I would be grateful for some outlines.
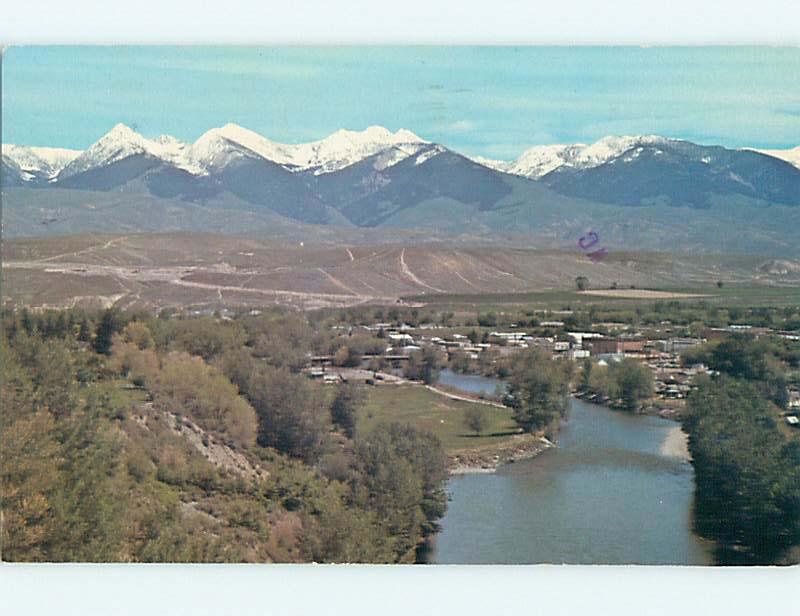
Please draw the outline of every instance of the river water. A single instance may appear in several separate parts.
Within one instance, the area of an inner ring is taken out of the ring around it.
[[[507,385],[501,379],[486,377],[479,375],[457,373],[445,368],[439,373],[438,383],[459,389],[467,393],[493,395],[499,386],[504,391]]]
[[[537,458],[501,467],[496,474],[474,474],[453,477],[448,486],[452,498],[429,562],[442,563],[526,564],[533,563],[611,564],[665,564],[690,565],[711,564],[710,547],[691,532],[691,509],[694,486],[692,466],[684,459],[668,452],[666,443],[674,443],[678,424],[656,417],[630,415],[573,399],[569,418],[560,431],[557,449],[549,450]]]

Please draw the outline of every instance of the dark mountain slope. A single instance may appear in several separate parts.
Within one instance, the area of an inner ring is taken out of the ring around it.
[[[713,196],[738,195],[762,202],[793,206],[800,205],[800,170],[784,161],[756,152],[694,145],[688,142],[671,141],[663,143],[632,148],[606,163],[597,167],[586,169],[562,167],[544,176],[540,181],[561,194],[625,206],[658,205],[710,208]]]
[[[479,210],[488,210],[497,206],[498,202],[511,193],[510,182],[527,181],[512,177],[480,165],[464,157],[443,149],[438,154],[431,151],[407,158],[399,163],[383,170],[374,170],[374,158],[360,162],[337,173],[317,177],[315,183],[317,193],[321,199],[331,202],[353,223],[360,226],[377,226],[402,210],[411,209],[426,201],[439,198],[445,198],[475,207]]]

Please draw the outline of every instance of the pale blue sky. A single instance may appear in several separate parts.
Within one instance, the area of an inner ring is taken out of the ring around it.
[[[232,121],[279,141],[298,142],[321,138],[339,128],[360,129],[377,123],[393,130],[405,128],[467,154],[509,159],[534,144],[590,142],[609,134],[656,134],[733,147],[785,148],[800,145],[800,49],[759,47],[707,48],[654,48],[389,47],[240,48],[156,47],[18,47],[5,50],[3,61],[3,141],[10,143],[85,148],[120,121],[151,137],[166,133],[191,142],[206,130]]]

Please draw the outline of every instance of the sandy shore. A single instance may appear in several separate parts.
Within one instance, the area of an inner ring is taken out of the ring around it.
[[[454,451],[448,458],[448,468],[451,475],[494,473],[500,465],[532,458],[551,448],[556,446],[544,437],[530,434],[520,434],[505,442],[497,445],[475,449]]]
[[[688,447],[688,436],[682,431],[681,427],[676,425],[670,428],[660,448],[660,453],[663,455],[688,461],[690,460],[690,455]]]

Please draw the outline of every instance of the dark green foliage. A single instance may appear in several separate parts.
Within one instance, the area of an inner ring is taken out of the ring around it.
[[[788,394],[784,375],[772,357],[773,348],[766,340],[756,340],[746,335],[735,335],[713,347],[708,355],[708,364],[711,369],[719,371],[732,377],[744,379],[755,383],[761,393],[781,408],[785,408],[788,401]]]
[[[322,443],[329,430],[330,424],[329,414],[321,394],[309,381],[305,376],[292,374],[288,370],[259,366],[252,373],[250,378],[243,388],[243,393],[256,410],[258,421],[257,443],[263,447],[272,447],[291,456],[300,458],[307,462],[313,462],[320,456]]]
[[[356,498],[371,510],[375,511],[383,526],[387,535],[393,538],[395,559],[402,561],[410,561],[420,540],[438,530],[437,520],[445,514],[447,501],[444,485],[447,475],[445,454],[440,442],[432,434],[419,431],[409,426],[393,423],[380,425],[356,441],[356,459],[362,478],[356,488]]]
[[[723,377],[705,380],[690,396],[684,428],[690,436],[689,444],[696,475],[696,520],[698,531],[718,542],[718,559],[722,562],[736,563],[767,564],[774,562],[783,551],[800,540],[800,448],[796,442],[788,443],[776,427],[769,401],[762,396],[756,386],[743,380]]]
[[[208,361],[222,354],[227,350],[241,348],[245,340],[245,336],[238,324],[229,323],[209,317],[208,318],[184,319],[178,321],[172,333],[171,348],[184,351],[192,355],[197,355]]]
[[[296,372],[305,366],[307,359],[306,354],[310,351],[312,342],[311,329],[307,320],[303,315],[292,313],[287,314],[268,312],[260,316],[244,319],[243,323],[247,336],[246,344],[251,348],[254,356],[263,360],[268,364],[274,367],[284,367]]]
[[[588,357],[582,361],[581,368],[581,374],[580,389],[587,392],[590,388],[590,381],[592,372],[593,364],[592,360]]]
[[[356,386],[351,384],[343,384],[338,387],[331,405],[331,419],[334,425],[340,428],[348,438],[353,438],[355,434],[356,421],[358,410],[363,402],[364,398],[363,392]]]
[[[654,378],[651,370],[636,360],[627,357],[620,362],[612,363],[609,367],[610,378],[614,384],[615,397],[621,399],[624,408],[629,411],[635,411],[640,407],[641,403],[651,397],[653,392]]]
[[[513,405],[515,422],[526,432],[534,432],[556,424],[559,418],[564,417],[568,408],[569,385],[571,366],[571,362],[557,362],[552,360],[549,353],[535,348],[519,354],[512,369],[507,400]]]
[[[495,327],[498,323],[497,315],[492,312],[484,314],[480,314],[477,319],[478,323],[481,327]]]
[[[79,341],[84,342],[91,342],[91,330],[88,319],[84,316],[80,322],[79,329],[77,337]]]
[[[121,330],[123,325],[117,311],[111,307],[103,312],[97,325],[93,345],[95,352],[106,355],[110,354],[112,343],[113,334]]]
[[[308,352],[325,348],[335,336],[316,334],[304,317],[276,312],[233,320],[152,318],[109,310],[95,315],[80,312],[2,313],[6,344],[0,347],[3,464],[0,469],[3,559],[19,561],[247,562],[311,560],[341,562],[412,562],[417,544],[434,531],[446,507],[444,451],[436,437],[401,426],[383,428],[352,443],[352,421],[360,401],[359,390],[346,385],[338,391],[332,408],[322,388],[293,371],[305,364]],[[233,454],[262,465],[265,475],[243,475],[240,462],[218,466]],[[331,413],[345,434],[331,434]]]

